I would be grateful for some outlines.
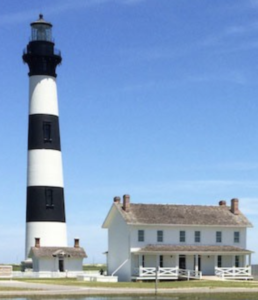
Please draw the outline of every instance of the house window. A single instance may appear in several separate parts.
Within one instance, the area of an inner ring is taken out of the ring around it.
[[[163,255],[160,255],[159,258],[159,267],[163,267]]]
[[[162,230],[158,230],[157,233],[157,242],[163,242],[163,231]]]
[[[144,230],[138,230],[138,241],[140,242],[144,242]]]
[[[186,240],[186,235],[185,231],[180,231],[179,234],[179,241],[181,242],[185,242]]]
[[[235,267],[240,267],[240,260],[239,256],[235,256]]]
[[[217,258],[217,265],[220,269],[222,266],[222,256],[219,255]]]
[[[199,231],[195,231],[195,241],[196,243],[200,243],[201,241],[201,232]]]
[[[221,231],[217,231],[216,234],[216,243],[221,243],[222,241],[222,232]]]
[[[234,243],[239,243],[240,241],[240,232],[236,231],[238,232],[234,232]]]
[[[43,134],[44,142],[48,143],[52,142],[51,126],[51,123],[49,122],[43,122]]]
[[[54,208],[53,194],[53,190],[51,189],[46,189],[45,192],[45,196],[46,208]]]
[[[143,254],[142,259],[142,267],[145,267],[145,256]]]

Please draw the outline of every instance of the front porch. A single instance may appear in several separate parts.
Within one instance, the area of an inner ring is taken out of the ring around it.
[[[219,279],[252,279],[251,268],[251,252],[247,250],[225,246],[216,247],[212,246],[188,246],[166,245],[162,246],[158,245],[148,245],[146,247],[132,253],[132,265],[131,280],[178,280],[183,278],[188,280],[193,279],[202,279],[202,276],[215,276]]]

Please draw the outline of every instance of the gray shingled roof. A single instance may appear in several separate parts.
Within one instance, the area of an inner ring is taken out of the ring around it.
[[[233,253],[231,252],[242,253],[253,253],[249,250],[243,249],[238,247],[223,245],[219,246],[215,245],[214,246],[210,245],[148,245],[135,252],[136,254],[145,253],[156,253],[154,252],[161,253],[175,253],[180,252],[181,254],[185,252],[191,252],[196,253],[205,252],[203,253],[224,252],[222,253],[228,252]]]
[[[127,213],[122,209],[122,204],[115,204],[122,214],[126,222],[132,224],[145,224],[184,225],[195,225],[230,226],[237,226],[252,227],[252,224],[248,220],[241,212],[237,215],[233,214],[228,206],[213,206],[191,205],[175,205],[167,204],[163,205],[159,204],[130,204],[130,209]]]
[[[83,248],[67,247],[32,247],[30,251],[29,256],[30,257],[34,256],[39,258],[42,257],[54,257],[60,255],[62,255],[70,257],[83,258],[87,257],[87,256]]]

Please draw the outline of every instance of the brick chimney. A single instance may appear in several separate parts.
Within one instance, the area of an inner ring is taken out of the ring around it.
[[[123,198],[123,209],[124,211],[129,212],[130,208],[130,195],[124,195]]]
[[[36,248],[40,248],[40,238],[35,238],[35,246]]]
[[[79,238],[74,238],[74,248],[80,248],[79,242]]]
[[[240,214],[239,213],[239,200],[237,198],[233,198],[231,201],[231,212],[236,215]]]
[[[113,200],[115,204],[116,203],[119,204],[121,200],[121,199],[119,196],[115,196]]]
[[[220,202],[219,200],[219,206],[226,206],[226,201],[225,200],[221,200]]]

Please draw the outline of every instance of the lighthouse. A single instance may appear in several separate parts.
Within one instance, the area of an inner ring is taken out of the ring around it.
[[[46,247],[67,247],[67,241],[64,192],[62,160],[60,137],[58,103],[56,77],[56,67],[62,62],[61,53],[55,47],[52,37],[52,24],[44,20],[41,14],[38,20],[31,23],[31,38],[23,54],[23,61],[28,64],[29,70],[29,108],[28,143],[27,174],[26,221],[26,242],[25,257],[27,258],[30,250],[35,244],[35,239],[40,239],[41,246]]]

